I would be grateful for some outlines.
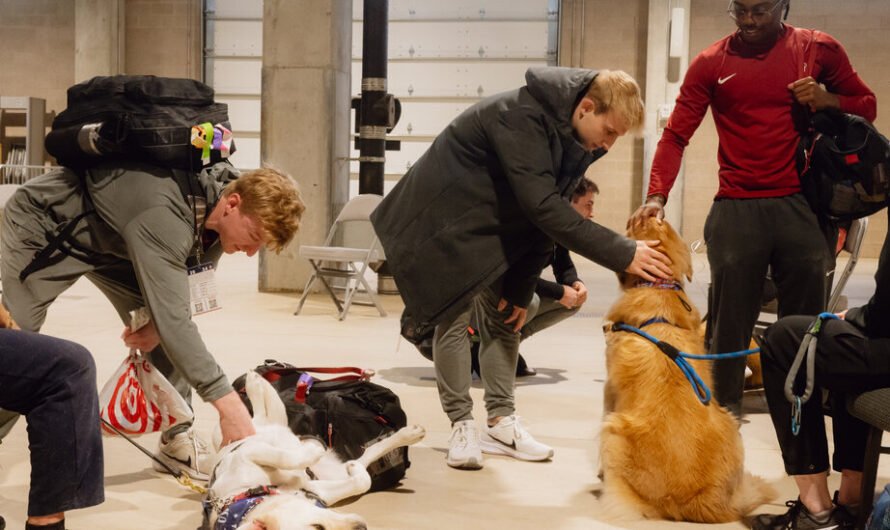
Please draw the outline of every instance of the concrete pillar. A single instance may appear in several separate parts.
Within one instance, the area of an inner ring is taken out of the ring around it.
[[[99,75],[114,75],[123,72],[125,7],[124,0],[75,0],[75,84]]]
[[[348,0],[264,0],[261,124],[261,158],[263,163],[275,166],[290,174],[296,179],[307,207],[300,231],[294,242],[279,255],[264,251],[260,254],[259,287],[260,291],[290,291],[302,289],[311,272],[307,261],[298,257],[299,244],[322,244],[336,215],[348,199],[351,71],[352,2]]]

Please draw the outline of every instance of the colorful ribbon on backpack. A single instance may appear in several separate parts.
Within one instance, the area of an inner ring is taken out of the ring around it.
[[[212,125],[209,121],[201,124],[193,126],[191,130],[191,144],[196,148],[202,150],[201,160],[204,165],[210,163],[211,151],[214,150],[219,151],[221,158],[227,158],[230,154],[233,135],[231,131],[221,124]]]

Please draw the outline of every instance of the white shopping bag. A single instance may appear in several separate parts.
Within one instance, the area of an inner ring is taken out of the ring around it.
[[[129,354],[103,388],[100,395],[100,417],[125,434],[136,435],[167,430],[174,425],[185,422],[193,422],[194,416],[191,407],[166,378],[137,350],[131,349]],[[132,329],[137,329],[148,322],[147,312],[137,311],[132,320]],[[113,435],[118,434],[103,423],[102,428],[104,434]]]
[[[194,415],[188,404],[172,385],[142,354],[133,349],[112,377],[105,384],[100,395],[100,416],[124,434],[137,435],[167,430],[178,423],[193,421]],[[102,424],[103,433],[110,435],[118,434],[106,425]]]

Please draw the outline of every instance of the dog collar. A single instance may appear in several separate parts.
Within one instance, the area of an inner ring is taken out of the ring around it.
[[[268,498],[268,496],[278,494],[277,486],[272,485],[255,487],[224,500],[204,501],[213,507],[218,508],[218,515],[212,526],[213,530],[235,530],[240,526],[243,519],[249,512]],[[208,508],[205,504],[205,513]]]
[[[634,284],[634,287],[651,287],[663,289],[679,290],[682,291],[683,287],[681,283],[675,280],[667,280],[659,279],[655,281],[648,281],[640,280]]]

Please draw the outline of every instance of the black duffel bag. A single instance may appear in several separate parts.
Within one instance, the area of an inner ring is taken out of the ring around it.
[[[319,437],[345,461],[358,459],[367,447],[407,425],[407,419],[397,396],[387,388],[368,381],[374,372],[355,368],[298,368],[289,364],[272,360],[268,361],[254,369],[276,389],[285,405],[290,428],[295,434]],[[407,447],[399,447],[367,467],[372,480],[371,491],[388,489],[396,486],[404,476],[410,464]],[[252,408],[244,388],[245,375],[234,380],[233,386],[252,414]],[[338,375],[330,379],[317,379],[309,373]]]
[[[801,141],[804,148],[803,167],[801,171],[801,189],[815,212],[830,219],[846,221],[871,215],[887,206],[890,195],[890,143],[870,122],[858,116],[837,111],[828,110],[814,113],[812,117],[812,132]]]
[[[218,162],[235,152],[227,104],[215,102],[213,88],[196,80],[150,76],[117,75],[113,76],[98,76],[69,88],[67,92],[67,108],[56,116],[45,142],[46,151],[56,158],[59,164],[72,168],[89,168],[101,162],[112,160],[138,160],[163,167],[196,171],[207,165]]]

